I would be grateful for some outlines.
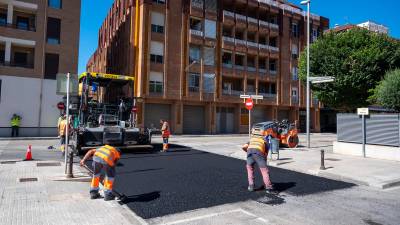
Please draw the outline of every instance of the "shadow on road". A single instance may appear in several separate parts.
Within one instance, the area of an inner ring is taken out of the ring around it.
[[[136,202],[148,202],[153,201],[159,198],[160,196],[160,191],[155,191],[151,192],[137,195],[128,196],[121,201],[120,204],[126,204]]]

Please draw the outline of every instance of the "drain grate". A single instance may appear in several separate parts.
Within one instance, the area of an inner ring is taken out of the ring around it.
[[[17,161],[3,161],[1,162],[0,163],[1,164],[16,164]]]
[[[37,167],[46,167],[57,166],[61,166],[61,163],[59,162],[45,162],[41,163],[37,163]]]
[[[33,182],[38,181],[38,178],[21,178],[20,177],[19,182]]]

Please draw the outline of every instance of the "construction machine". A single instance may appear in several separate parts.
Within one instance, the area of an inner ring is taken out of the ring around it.
[[[76,154],[79,154],[85,150],[107,144],[120,148],[128,148],[137,145],[150,145],[151,141],[152,131],[144,127],[138,127],[136,123],[136,99],[133,95],[134,78],[130,76],[100,73],[85,72],[78,76],[79,84],[79,95],[71,98],[71,105],[70,110],[72,117],[71,122],[73,125],[71,143]],[[131,96],[127,96],[123,93],[131,93]]]

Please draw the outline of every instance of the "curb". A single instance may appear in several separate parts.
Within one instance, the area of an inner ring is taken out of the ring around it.
[[[57,137],[13,137],[15,138],[9,137],[5,137],[3,138],[4,137],[0,138],[0,141],[10,141],[27,140],[56,140],[60,138]]]

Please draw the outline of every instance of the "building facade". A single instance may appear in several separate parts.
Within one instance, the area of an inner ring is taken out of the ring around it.
[[[20,135],[25,136],[52,136],[57,134],[56,130],[57,122],[60,112],[57,108],[57,103],[62,101],[62,96],[56,95],[56,73],[77,73],[80,23],[80,14],[81,0],[0,0],[0,136],[9,136],[11,132],[10,125],[10,120],[14,112],[22,117]]]
[[[262,95],[264,99],[255,101],[255,106],[251,113],[251,123],[272,120],[288,119],[297,123],[301,130],[305,130],[306,116],[305,104],[306,100],[305,89],[298,79],[298,59],[300,51],[305,48],[307,32],[305,12],[298,7],[282,1],[261,0],[152,0],[116,0],[99,31],[99,47],[87,63],[87,70],[91,72],[105,72],[136,76],[135,96],[139,97],[137,117],[139,124],[147,127],[158,126],[158,120],[162,118],[170,121],[170,125],[174,133],[194,134],[203,133],[243,133],[248,131],[249,115],[240,94]],[[311,41],[315,40],[329,25],[328,19],[312,14],[311,21]],[[311,130],[319,132],[319,103],[315,98],[311,104]]]

